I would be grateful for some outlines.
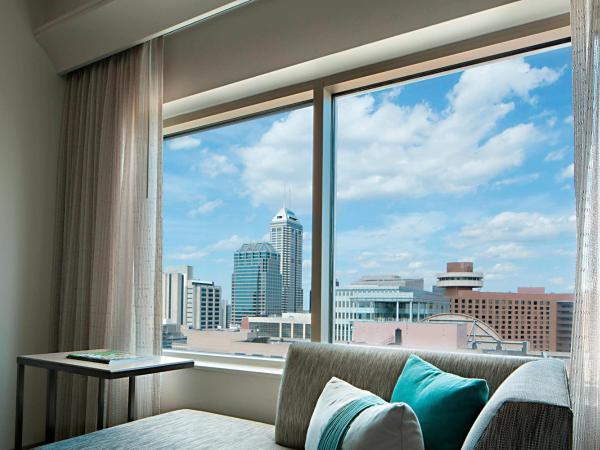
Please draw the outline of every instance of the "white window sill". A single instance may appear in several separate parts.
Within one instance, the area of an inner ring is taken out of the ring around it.
[[[268,377],[281,378],[285,361],[282,359],[277,359],[262,357],[255,357],[235,355],[184,351],[180,350],[163,350],[162,354],[168,356],[193,359],[195,362],[194,369],[197,370],[232,373],[254,374]]]

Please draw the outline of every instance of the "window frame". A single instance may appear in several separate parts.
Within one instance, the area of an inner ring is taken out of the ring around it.
[[[313,103],[313,156],[312,250],[311,288],[312,294],[311,317],[311,341],[316,342],[333,343],[335,271],[335,119],[334,99],[339,96],[381,88],[393,84],[429,78],[479,65],[517,56],[530,54],[569,44],[571,40],[569,27],[561,20],[551,20],[547,22],[513,28],[507,33],[496,33],[405,56],[381,63],[282,88],[165,119],[163,123],[163,138],[171,137],[299,107]]]

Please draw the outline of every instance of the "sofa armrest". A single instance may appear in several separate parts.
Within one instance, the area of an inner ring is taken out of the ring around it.
[[[470,430],[463,446],[462,450],[557,449],[570,449],[572,433],[572,414],[567,377],[564,362],[557,359],[540,359],[523,365],[517,369],[502,383],[483,409]]]

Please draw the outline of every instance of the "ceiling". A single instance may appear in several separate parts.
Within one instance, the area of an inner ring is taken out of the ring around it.
[[[35,37],[48,54],[58,73],[65,73],[160,35],[165,35],[165,62],[164,95],[168,114],[178,114],[207,104],[247,95],[249,83],[256,92],[281,84],[288,84],[395,58],[419,50],[553,17],[568,14],[570,0],[370,0],[43,0],[29,0],[32,26]]]

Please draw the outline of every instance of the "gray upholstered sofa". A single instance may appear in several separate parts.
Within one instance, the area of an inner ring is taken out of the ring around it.
[[[388,400],[408,356],[413,353],[446,371],[465,377],[486,378],[490,388],[490,400],[474,424],[462,449],[570,449],[572,419],[567,380],[564,363],[558,360],[509,357],[467,353],[451,353],[315,344],[293,344],[289,351],[281,384],[275,426],[266,424],[199,411],[183,410],[171,412],[56,443],[45,447],[51,449],[100,448],[106,449],[123,448],[171,449],[180,448],[209,449],[260,449],[303,448],[310,417],[322,389],[333,375],[368,390]]]

